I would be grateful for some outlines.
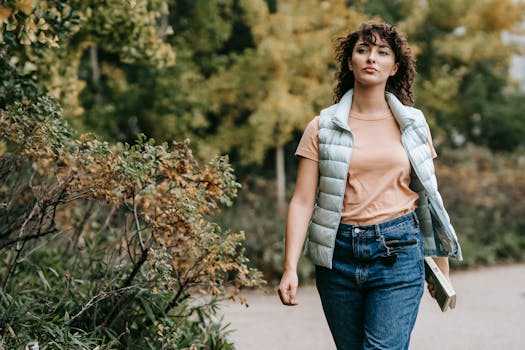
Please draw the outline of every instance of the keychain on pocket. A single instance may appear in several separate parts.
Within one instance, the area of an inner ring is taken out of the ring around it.
[[[387,250],[387,252],[379,257],[380,261],[386,266],[390,266],[394,264],[396,262],[398,254],[394,252],[391,251],[392,248],[397,248],[417,244],[417,240],[416,239],[412,239],[407,241],[399,241],[391,242],[387,244],[383,235],[382,240]]]
[[[397,258],[397,253],[393,252],[391,252],[391,248],[386,244],[384,236],[381,236],[381,240],[383,244],[383,245],[387,250],[387,252],[379,257],[379,259],[383,265],[387,266],[391,266],[396,262]]]
[[[387,253],[380,256],[379,258],[382,264],[386,266],[391,266],[396,262],[398,254],[394,252],[394,253],[391,252],[389,247],[387,247]]]

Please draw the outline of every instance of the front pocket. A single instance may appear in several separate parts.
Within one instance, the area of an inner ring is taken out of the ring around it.
[[[391,249],[394,249],[404,247],[414,246],[418,244],[418,243],[417,239],[401,240],[390,240],[386,239],[385,242],[385,246]]]

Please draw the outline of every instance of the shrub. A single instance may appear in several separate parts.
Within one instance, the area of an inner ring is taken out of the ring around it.
[[[465,260],[460,266],[470,266],[480,264],[491,264],[500,262],[523,261],[525,257],[525,204],[522,199],[525,194],[525,175],[523,162],[518,152],[511,154],[500,154],[492,152],[485,148],[469,146],[459,150],[443,152],[443,157],[439,161],[437,171],[442,194],[461,243]]]
[[[241,245],[245,235],[223,229],[212,220],[222,205],[230,205],[238,190],[232,169],[225,158],[217,158],[203,166],[193,158],[187,142],[158,145],[142,136],[135,145],[104,143],[91,135],[73,136],[73,132],[61,118],[59,106],[50,98],[35,94],[33,99],[15,99],[0,113],[0,348],[19,348],[36,339],[43,348],[111,349],[231,349],[232,345],[227,339],[228,329],[217,316],[217,302],[225,298],[239,299],[239,288],[257,286],[262,283],[258,271],[249,267]]]
[[[223,225],[236,230],[246,230],[246,239],[244,243],[246,254],[253,263],[264,275],[264,279],[274,285],[279,282],[284,264],[285,236],[285,218],[276,214],[276,200],[274,182],[258,177],[249,177],[243,183],[243,188],[235,205],[224,210],[219,216]],[[300,280],[311,281],[314,277],[314,265],[303,255],[297,269]]]

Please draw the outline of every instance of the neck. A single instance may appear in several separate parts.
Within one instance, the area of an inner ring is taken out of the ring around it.
[[[389,107],[385,97],[385,89],[383,86],[371,87],[362,87],[356,84],[354,87],[351,110],[361,114],[372,114],[379,113],[387,111]]]

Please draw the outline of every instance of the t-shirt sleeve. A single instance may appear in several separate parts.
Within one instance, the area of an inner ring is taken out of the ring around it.
[[[319,117],[315,117],[307,126],[302,136],[296,151],[295,154],[296,156],[303,157],[319,162],[318,147],[318,137],[319,121]]]

